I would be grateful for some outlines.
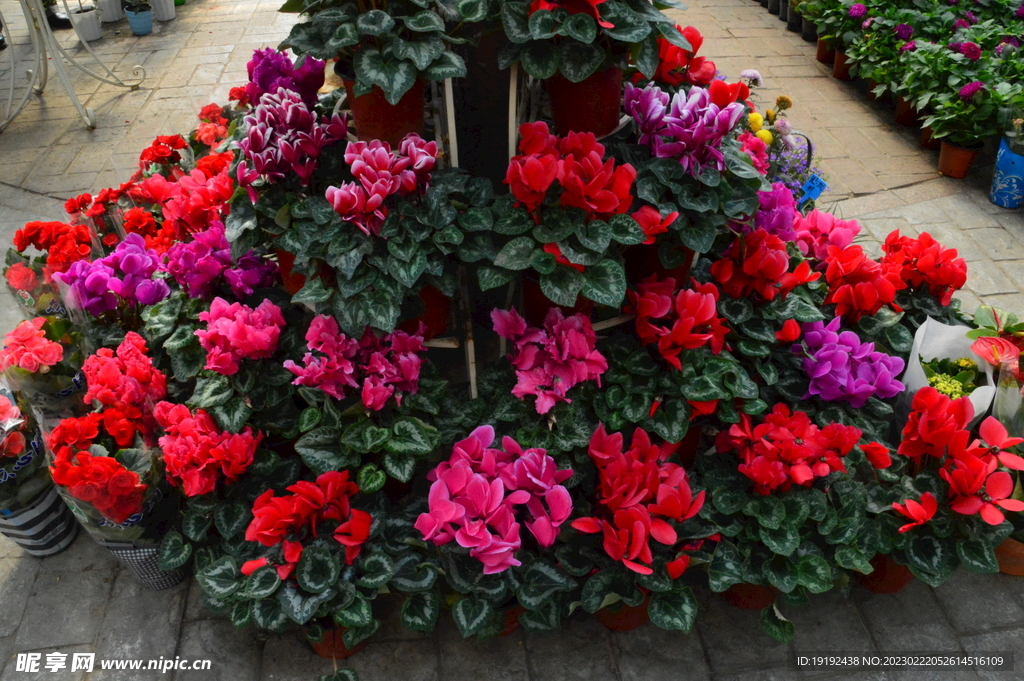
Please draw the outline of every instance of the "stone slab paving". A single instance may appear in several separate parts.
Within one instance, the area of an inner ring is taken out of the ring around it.
[[[611,633],[593,620],[572,621],[563,632],[514,635],[486,642],[464,641],[448,622],[429,635],[403,631],[396,623],[397,605],[383,600],[386,624],[365,650],[346,662],[366,681],[424,680],[453,681],[618,681],[847,679],[904,681],[1024,678],[1024,581],[1006,575],[978,576],[962,572],[936,590],[917,582],[896,596],[872,595],[857,585],[848,593],[816,596],[807,607],[784,609],[797,626],[796,640],[783,646],[761,634],[756,613],[737,610],[698,588],[701,611],[695,631],[687,636],[646,626],[632,632]],[[759,95],[766,104],[782,93],[795,98],[790,120],[815,141],[818,161],[832,187],[822,206],[865,227],[860,241],[874,249],[893,228],[914,235],[926,230],[961,252],[971,265],[968,287],[958,295],[968,311],[982,301],[1024,312],[1024,212],[996,208],[985,199],[990,168],[983,165],[965,182],[937,177],[934,153],[918,148],[914,133],[894,124],[886,106],[868,101],[861,86],[835,81],[813,58],[813,49],[752,0],[692,0],[678,21],[699,27],[707,39],[702,50],[729,76],[756,67],[767,80]],[[67,552],[44,561],[24,556],[14,544],[0,536],[0,681],[53,680],[307,681],[335,669],[332,661],[320,659],[296,636],[256,637],[203,610],[194,582],[159,593],[140,588],[110,555],[83,534]],[[4,244],[29,219],[60,219],[63,198],[83,190],[97,191],[130,177],[140,149],[156,135],[184,131],[201,105],[226,99],[227,89],[245,80],[245,65],[253,49],[278,42],[295,18],[275,13],[279,0],[206,0],[179,7],[176,21],[156,24],[153,36],[130,37],[125,22],[104,25],[104,38],[93,45],[120,74],[139,62],[149,73],[143,90],[125,93],[74,74],[76,89],[97,112],[98,128],[86,131],[63,92],[53,87],[0,136],[0,239]],[[914,651],[1016,652],[1017,672],[903,671],[837,673],[795,670],[795,651]],[[26,674],[14,670],[17,652],[94,652],[106,659],[210,658],[212,671],[174,673],[111,671]],[[11,329],[19,318],[8,298],[0,296],[0,333]],[[12,0],[0,0],[16,35],[25,35]],[[63,43],[75,50],[73,32],[62,33]]]

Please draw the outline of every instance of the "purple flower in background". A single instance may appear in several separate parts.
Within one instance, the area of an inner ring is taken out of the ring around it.
[[[901,52],[911,52],[916,50],[916,41],[911,40],[904,44],[900,49]]]
[[[761,74],[756,69],[746,69],[740,72],[740,78],[748,81],[751,86],[761,87],[763,84],[763,80]]]
[[[1022,4],[1017,10],[1015,14],[1015,17],[1019,19],[1024,19],[1024,3],[1022,3]]]
[[[760,207],[755,217],[755,229],[763,229],[785,241],[793,241],[796,237],[793,224],[797,214],[796,204],[792,191],[780,182],[776,182],[772,184],[772,190],[759,192],[759,199]]]
[[[968,101],[973,99],[977,93],[984,88],[984,83],[980,81],[974,81],[967,84],[962,87],[959,93],[959,97],[963,100]]]
[[[277,268],[275,264],[257,255],[251,251],[239,258],[234,268],[224,270],[224,277],[237,299],[242,300],[250,295],[258,288],[268,287],[273,284]]]
[[[863,17],[867,14],[868,9],[865,5],[860,3],[856,3],[851,6],[848,11],[849,17],[857,19]]]
[[[954,32],[962,29],[969,28],[970,24],[966,20],[962,19],[957,19],[953,24],[953,28]]]
[[[307,56],[301,59],[297,69],[288,54],[268,47],[262,50],[256,50],[247,67],[250,82],[246,86],[246,92],[253,106],[258,104],[261,96],[267,93],[276,93],[281,87],[299,94],[308,107],[312,109],[318,101],[318,90],[323,86],[325,62]]]
[[[972,25],[978,23],[978,18],[972,11],[967,11],[964,16],[965,20]]]
[[[67,273],[53,275],[69,287],[77,305],[94,316],[116,309],[121,299],[130,304],[152,305],[166,298],[171,292],[166,282],[154,277],[160,265],[160,257],[155,250],[146,249],[144,237],[132,232],[120,243],[112,254],[94,262],[77,261]]]
[[[948,49],[955,52],[961,53],[962,49],[963,43],[959,42],[950,42],[947,46]]]
[[[982,55],[982,50],[978,44],[971,42],[965,42],[960,45],[960,53],[962,54],[972,61],[978,61]]]
[[[894,32],[898,39],[906,41],[910,39],[914,33],[913,27],[908,24],[899,24],[894,28]]]
[[[842,318],[836,317],[827,326],[821,321],[802,325],[804,336],[803,342],[793,346],[793,352],[804,355],[802,366],[811,380],[806,397],[816,395],[826,401],[842,401],[861,409],[871,396],[883,399],[894,397],[906,388],[897,378],[905,366],[904,359],[875,351],[874,343],[862,342],[854,331],[839,331]]]

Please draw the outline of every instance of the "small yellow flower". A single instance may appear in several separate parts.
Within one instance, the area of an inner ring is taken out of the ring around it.
[[[756,133],[761,130],[763,126],[764,118],[760,113],[753,112],[748,115],[748,123],[750,130]]]
[[[765,144],[770,146],[773,142],[774,138],[771,132],[765,129],[761,129],[755,133],[758,138],[765,142]]]
[[[765,111],[765,116],[770,123],[774,123],[777,115],[775,110],[769,109]]]
[[[958,367],[965,369],[975,369],[977,365],[974,361],[968,358],[960,358],[955,362]]]
[[[958,398],[964,395],[962,384],[954,379],[953,377],[947,374],[936,374],[929,378],[929,383],[939,392],[952,398]]]
[[[780,95],[776,101],[776,105],[777,109],[781,111],[791,108],[793,105],[793,100],[788,96],[784,95]]]

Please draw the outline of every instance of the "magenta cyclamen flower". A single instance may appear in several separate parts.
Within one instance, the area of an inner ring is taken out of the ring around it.
[[[845,221],[837,218],[832,214],[814,209],[806,216],[797,215],[793,223],[796,245],[806,257],[819,261],[816,269],[824,270],[829,247],[834,246],[843,249],[851,245],[862,228],[855,220]]]
[[[379,339],[368,326],[359,342],[343,334],[333,316],[321,315],[314,318],[305,336],[309,352],[304,356],[302,367],[289,359],[283,366],[298,377],[292,383],[318,388],[337,399],[343,399],[348,389],[361,388],[361,400],[366,408],[378,411],[384,407],[392,396],[400,406],[403,395],[417,392],[422,360],[420,356],[424,351],[422,332],[412,335],[398,330]]]
[[[794,220],[798,214],[795,200],[791,191],[781,182],[772,183],[772,191],[759,192],[760,208],[755,217],[754,229],[763,229],[787,242],[795,240],[796,234],[793,230]]]
[[[972,61],[976,61],[980,60],[982,53],[980,46],[972,42],[965,42],[960,44],[959,52]]]
[[[911,40],[901,46],[900,51],[903,52],[911,52],[916,50],[916,41]]]
[[[546,414],[559,402],[571,402],[566,393],[577,384],[587,380],[597,380],[600,386],[600,376],[609,368],[606,359],[596,348],[596,334],[593,330],[589,318],[581,314],[564,317],[560,308],[552,307],[547,314],[542,328],[528,327],[525,321],[514,308],[510,311],[494,309],[491,316],[496,334],[513,342],[510,360],[515,368],[518,381],[511,393],[522,400],[528,395],[536,396],[536,410],[538,414]]]
[[[897,38],[905,41],[910,39],[914,33],[913,27],[907,24],[899,24],[894,28],[894,32]]]
[[[501,449],[491,447],[495,437],[493,426],[477,427],[465,440],[455,444],[450,459],[438,465],[427,477],[433,482],[428,497],[428,512],[420,514],[415,525],[425,539],[441,546],[454,540],[461,546],[470,549],[470,555],[483,563],[483,574],[495,574],[521,564],[514,556],[521,545],[519,514],[528,529],[542,547],[551,547],[572,512],[572,498],[561,483],[573,475],[571,470],[559,470],[555,461],[542,449],[524,449],[510,437],[502,438]]]
[[[199,315],[200,320],[207,323],[207,328],[194,331],[207,355],[206,369],[225,375],[234,375],[239,369],[239,363],[244,359],[261,359],[269,357],[277,350],[281,328],[286,324],[280,308],[269,300],[264,300],[255,310],[238,302],[231,304],[218,296],[213,301],[209,310]]]
[[[118,305],[118,297],[110,290],[109,280],[116,277],[112,268],[100,261],[91,262],[86,260],[78,260],[66,272],[53,274],[55,279],[68,285],[73,305],[85,310],[94,316],[116,309]]]
[[[317,120],[316,115],[297,93],[280,87],[276,92],[265,94],[250,114],[245,117],[246,135],[239,143],[244,159],[238,164],[236,175],[239,185],[246,189],[255,204],[256,192],[251,186],[258,178],[270,183],[279,181],[291,172],[296,173],[303,185],[308,185],[317,167],[320,153],[325,146],[346,138],[347,126],[344,120],[337,114]]]
[[[377,235],[387,215],[386,199],[393,194],[407,195],[427,189],[438,151],[436,141],[427,142],[413,132],[403,139],[397,152],[393,152],[387,142],[376,140],[369,142],[349,142],[344,157],[357,181],[328,187],[325,195],[337,214],[344,220],[352,223],[366,234]]]
[[[706,166],[713,165],[720,171],[725,169],[725,160],[720,148],[724,138],[736,125],[745,112],[744,104],[734,102],[721,109],[712,102],[710,93],[706,88],[692,87],[688,93],[678,92],[668,101],[668,95],[652,84],[641,91],[627,83],[625,87],[624,105],[627,114],[634,118],[641,133],[640,142],[648,146],[657,157],[677,159],[685,171],[697,176]]]
[[[867,14],[868,10],[865,5],[860,3],[856,3],[851,6],[848,11],[848,15],[852,18],[859,18],[863,17]]]
[[[204,297],[213,294],[220,276],[224,277],[236,298],[242,299],[252,294],[255,289],[271,285],[276,271],[275,265],[250,251],[239,259],[236,266],[232,259],[230,245],[226,238],[223,223],[214,220],[206,231],[195,233],[192,242],[176,242],[167,253],[167,261],[163,269],[172,275],[190,298]]]
[[[280,87],[297,93],[311,110],[318,102],[318,90],[323,86],[325,78],[325,62],[308,56],[301,58],[297,69],[288,54],[268,47],[262,50],[255,50],[252,58],[246,67],[250,81],[245,87],[248,98],[254,107],[258,104],[262,95],[269,93],[276,93]]]
[[[970,24],[966,20],[962,19],[956,19],[953,24],[953,31],[961,30],[962,29],[969,28]]]
[[[984,83],[980,81],[973,81],[963,86],[959,92],[959,96],[961,100],[968,101],[972,100],[984,87]]]
[[[803,355],[802,366],[811,380],[806,397],[816,395],[826,401],[842,401],[860,409],[873,396],[882,399],[893,397],[906,388],[897,378],[906,365],[901,358],[875,351],[873,343],[861,341],[854,331],[839,331],[842,319],[836,316],[827,326],[821,321],[802,325],[804,336],[803,342],[793,346],[793,352]]]

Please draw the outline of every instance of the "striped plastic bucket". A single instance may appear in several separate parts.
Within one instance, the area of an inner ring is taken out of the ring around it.
[[[48,486],[44,491],[22,507],[0,509],[0,532],[22,547],[28,555],[42,558],[54,555],[66,549],[75,539],[79,530],[79,525],[70,510],[52,486]]]

